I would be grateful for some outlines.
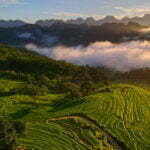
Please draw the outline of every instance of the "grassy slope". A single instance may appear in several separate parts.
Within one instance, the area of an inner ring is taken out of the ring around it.
[[[79,122],[79,120],[68,120],[54,121],[47,125],[44,121],[50,118],[58,117],[80,113],[96,121],[101,126],[105,128],[108,132],[119,140],[125,143],[130,150],[150,150],[150,126],[149,128],[150,120],[149,116],[150,112],[150,98],[149,86],[141,85],[145,89],[130,85],[122,84],[123,85],[116,84],[111,86],[112,92],[102,92],[101,90],[96,94],[91,95],[73,102],[67,103],[58,107],[55,107],[52,102],[64,97],[64,95],[50,93],[45,96],[33,96],[13,94],[12,95],[8,94],[11,89],[18,88],[27,84],[25,81],[17,81],[8,79],[0,74],[0,117],[10,118],[9,119],[27,121],[27,129],[26,136],[18,139],[18,145],[24,145],[27,149],[43,150],[54,149],[52,150],[75,149],[80,150],[93,149],[106,149],[111,150],[112,146],[107,142],[106,137],[94,128],[92,124],[88,124],[84,122]],[[47,70],[51,71],[48,74],[53,76],[60,75],[60,72],[68,72],[62,75],[70,74],[72,67],[76,70],[76,67],[66,63],[62,63],[47,59],[46,57],[43,57],[22,51],[16,51],[16,48],[12,48],[3,46],[5,47],[0,50],[0,61],[1,69],[6,71],[9,70],[11,71],[16,70],[16,72],[31,73],[34,71],[37,74],[45,73],[47,75]],[[26,65],[26,67],[22,67],[22,65]],[[13,61],[17,59],[17,62]],[[12,65],[13,62],[16,65]],[[32,66],[30,65],[34,62]]]
[[[88,129],[90,125],[87,125],[83,122],[81,127],[80,124],[81,123],[77,123],[72,120],[68,120],[57,122],[51,122],[48,124],[46,124],[46,120],[50,117],[49,113],[53,108],[51,105],[53,100],[64,97],[63,95],[54,94],[50,94],[46,96],[43,96],[31,97],[27,95],[12,95],[0,97],[0,113],[3,117],[15,120],[22,120],[27,122],[27,132],[25,137],[23,138],[18,139],[18,145],[23,145],[28,149],[46,150],[49,149],[65,149],[79,149],[84,150],[90,147],[91,149],[95,146],[95,149],[100,146],[102,147],[100,141],[103,141],[104,144],[107,144],[107,148],[112,149],[111,145],[108,144],[106,140],[102,136],[102,140],[98,140],[95,134],[95,133],[100,134],[102,133],[100,133],[91,127]],[[7,89],[7,92],[13,88],[22,86],[27,83],[25,83],[11,80],[1,79],[0,80],[1,86],[0,86],[2,91],[4,91],[4,88]]]
[[[0,113],[12,119],[19,120],[28,121],[27,130],[27,136],[23,138],[19,139],[20,145],[25,145],[28,149],[32,148],[44,150],[48,149],[85,149],[89,145],[83,139],[84,145],[82,142],[79,144],[74,135],[74,141],[70,136],[69,138],[70,133],[76,135],[79,131],[79,129],[75,131],[73,124],[69,123],[70,127],[66,129],[64,126],[62,126],[63,121],[61,121],[61,125],[57,122],[52,122],[48,125],[44,122],[38,123],[38,121],[43,121],[50,118],[69,115],[79,113],[81,113],[97,121],[100,126],[104,126],[106,130],[118,139],[123,142],[132,150],[148,150],[150,147],[150,126],[149,128],[150,120],[149,116],[150,112],[150,92],[141,88],[135,86],[120,84],[111,86],[112,92],[100,92],[96,94],[86,97],[78,102],[80,103],[65,104],[62,106],[56,108],[52,105],[52,101],[63,97],[63,95],[51,94],[44,96],[33,97],[21,95],[16,95],[0,97]],[[6,88],[4,89],[8,91],[11,87],[20,86],[24,83],[22,83],[15,81],[1,79],[0,81],[1,89]],[[68,135],[64,134],[69,131],[69,135]]]
[[[150,93],[147,91],[137,87],[126,85],[119,85],[117,86],[112,86],[113,92],[107,93],[98,93],[98,94],[87,97],[84,103],[77,106],[71,107],[68,108],[61,111],[56,111],[55,115],[59,115],[57,116],[68,114],[77,113],[77,112],[86,114],[87,115],[98,122],[101,126],[103,126],[113,135],[125,143],[127,144],[130,149],[141,149],[145,150],[150,148],[150,141],[149,143],[150,135],[150,126],[149,128],[150,120],[149,116],[150,110]]]

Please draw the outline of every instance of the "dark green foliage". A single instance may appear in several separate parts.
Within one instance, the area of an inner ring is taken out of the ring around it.
[[[149,83],[150,85],[150,68],[142,68],[140,69],[132,70],[128,72],[125,73],[121,73],[121,78],[123,78],[127,80],[129,80],[133,82],[133,81],[135,82],[139,82],[143,83],[141,82]]]
[[[16,142],[17,134],[22,134],[25,130],[25,126],[24,124],[20,122],[6,121],[0,121],[0,150],[16,150]]]
[[[31,108],[23,108],[21,109],[16,112],[11,114],[11,117],[15,120],[20,119],[18,118],[22,118],[30,113],[31,113]]]
[[[27,95],[38,96],[43,95],[47,95],[48,93],[48,88],[46,86],[42,85],[40,86],[32,84],[28,84],[21,89],[19,89],[20,93]]]
[[[81,86],[81,90],[83,94],[84,96],[85,94],[85,96],[90,94],[94,92],[95,92],[96,88],[95,84],[89,81],[84,81],[86,82],[83,82]]]
[[[13,123],[15,130],[16,128],[17,135],[19,135],[19,136],[24,134],[26,129],[26,124],[22,122],[16,121],[14,121]]]
[[[35,83],[39,85],[39,86],[44,85],[48,87],[50,87],[51,82],[50,81],[50,80],[46,75],[42,74],[43,75],[39,75],[35,76]]]
[[[32,84],[28,84],[24,85],[24,86],[11,89],[9,92],[1,93],[0,94],[2,96],[10,96],[16,94],[27,95],[34,96],[38,96],[47,95],[49,91],[47,87],[44,85],[38,86],[40,85]]]
[[[66,98],[67,97],[72,99],[77,98],[82,96],[82,94],[80,90],[80,88],[77,84],[71,83],[65,83],[61,86],[63,86],[64,92],[66,92],[67,94]]]
[[[109,70],[105,68],[93,68],[86,66],[76,66],[72,64],[67,63],[63,61],[56,61],[43,56],[40,56],[34,53],[28,52],[22,49],[1,45],[0,46],[0,72],[6,75],[10,78],[10,77],[14,78],[18,80],[25,80],[29,82],[32,82],[36,80],[39,84],[48,84],[50,78],[51,79],[56,79],[61,78],[61,80],[67,80],[79,82],[88,80],[96,81],[97,80],[106,80],[107,73]]]
[[[12,123],[11,123],[7,121],[1,121],[0,124],[0,129],[1,127],[0,132],[1,132],[0,135],[1,135],[0,140],[0,150],[16,150],[16,131]]]
[[[78,91],[80,88],[77,84],[69,82],[64,82],[62,81],[58,83],[59,92],[60,91],[66,93],[72,93],[74,91]]]

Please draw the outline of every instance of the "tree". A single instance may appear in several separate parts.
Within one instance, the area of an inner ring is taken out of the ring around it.
[[[1,121],[0,124],[0,135],[1,133],[0,142],[0,150],[16,150],[16,131],[13,126],[13,124],[8,121]]]
[[[59,85],[59,90],[62,92],[66,93],[66,97],[73,99],[77,97],[80,97],[81,95],[80,88],[77,84],[70,82],[60,82]]]
[[[16,141],[17,135],[23,133],[25,130],[25,126],[24,124],[20,122],[6,121],[0,121],[0,150],[16,150],[17,146],[16,145]]]
[[[40,87],[40,86],[35,85],[31,84],[26,85],[23,89],[20,90],[22,90],[21,93],[29,95],[37,96],[46,95],[48,92],[48,88],[45,86],[44,85]]]
[[[65,96],[72,99],[77,98],[82,96],[82,95],[79,88],[76,84],[71,83],[68,85],[67,92],[67,96]]]
[[[84,96],[88,95],[95,91],[96,87],[95,84],[89,81],[86,81],[82,83],[81,86],[81,91],[83,95]]]
[[[46,76],[43,74],[41,75],[37,75],[35,78],[36,81],[35,82],[40,86],[44,86],[42,85],[49,87],[50,85],[50,79]]]

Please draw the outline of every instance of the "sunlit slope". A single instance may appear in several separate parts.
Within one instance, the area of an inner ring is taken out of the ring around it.
[[[1,87],[0,85],[1,90],[0,103],[0,117],[15,120],[19,120],[27,122],[27,130],[24,136],[17,140],[18,145],[24,146],[27,150],[31,150],[35,149],[38,150],[57,149],[55,150],[78,149],[84,150],[89,149],[99,149],[99,148],[103,149],[107,148],[109,150],[113,150],[116,148],[107,141],[107,137],[101,132],[97,129],[91,124],[78,119],[66,119],[64,120],[46,123],[46,121],[52,113],[50,113],[53,109],[53,100],[59,100],[65,96],[62,94],[54,94],[50,93],[45,96],[34,96],[15,94],[11,93],[10,91],[15,88],[20,88],[28,83],[24,82],[16,81],[2,78],[0,79]]]
[[[45,150],[49,149],[56,150],[85,150],[89,149],[90,150],[95,149],[100,149],[105,150],[103,149],[111,150],[115,150],[114,146],[108,143],[107,139],[104,135],[89,124],[86,123],[78,120],[74,120],[66,119],[68,120],[64,120],[52,122],[48,123],[50,124],[42,123],[36,123],[38,122],[33,123],[29,123],[27,127],[28,129],[26,138],[22,138],[18,139],[18,141],[19,145],[23,145],[26,149],[33,150],[33,149],[40,150]]]
[[[78,113],[85,114],[89,117],[98,122],[98,124],[102,126],[119,140],[124,142],[131,150],[139,150],[141,149],[146,150],[150,149],[150,116],[149,118],[150,110],[150,93],[147,91],[140,88],[134,86],[124,85],[120,85],[116,86],[112,86],[112,92],[101,92],[91,96],[85,98],[85,100],[82,104],[75,106],[69,107],[63,110],[63,106],[61,111],[54,112],[56,116],[59,116],[68,115]]]
[[[103,78],[98,83],[97,88],[100,85],[99,89],[96,89],[97,93],[81,98],[70,99],[65,97],[65,93],[60,93],[54,89],[48,88],[48,92],[42,96],[31,94],[25,87],[31,83],[33,84],[31,92],[37,84],[41,74],[42,74],[49,78],[50,84],[56,83],[52,80],[62,79],[62,81],[70,80],[77,76],[76,80],[79,82],[86,79],[87,75],[95,79],[95,71],[90,68],[86,68],[73,65],[64,62],[60,62],[19,49],[7,46],[0,45],[0,119],[17,120],[23,121],[27,123],[27,129],[24,137],[19,137],[17,140],[17,144],[23,146],[28,150],[80,150],[99,150],[97,149],[106,150],[113,150],[115,149],[113,144],[108,137],[112,136],[117,141],[124,143],[121,149],[138,150],[150,150],[150,99],[149,80],[149,70],[145,70],[135,71],[132,76],[125,74],[119,82],[117,74],[112,83],[122,83],[122,79],[124,83],[129,83],[132,85],[122,84],[116,84],[109,87],[102,87]],[[130,77],[134,79],[136,76],[140,78],[136,79],[137,86],[133,86],[133,81],[127,82]],[[84,72],[88,70],[90,72],[82,79],[82,74],[78,74],[82,71]],[[139,79],[145,79],[144,84],[143,81],[139,87],[138,83]],[[105,71],[103,70],[106,74],[111,76],[111,72]],[[100,77],[101,73],[97,73],[96,77]],[[45,123],[49,118],[49,124]],[[22,92],[22,89],[29,92]],[[123,80],[125,76],[127,80]],[[74,114],[75,118],[71,118]]]
[[[55,107],[52,101],[61,99],[64,95],[50,93],[45,96],[38,96],[34,97],[26,95],[4,95],[0,97],[0,112],[1,116],[4,116],[14,120],[21,120],[27,122],[27,127],[26,136],[18,140],[18,145],[23,145],[29,149],[35,148],[36,149],[48,149],[51,144],[51,148],[60,149],[66,149],[66,147],[73,149],[86,149],[90,144],[84,139],[80,141],[82,141],[80,144],[78,143],[80,139],[77,135],[81,133],[84,135],[86,134],[85,129],[79,126],[76,130],[73,123],[68,120],[55,121],[50,122],[50,124],[46,124],[46,120],[51,118],[55,118],[63,116],[70,116],[74,114],[83,115],[88,117],[97,122],[99,126],[103,127],[108,133],[115,137],[120,141],[124,143],[130,150],[150,150],[150,116],[149,118],[150,110],[150,92],[141,88],[134,86],[122,84],[123,85],[114,85],[110,86],[111,90],[110,92],[105,92],[101,88],[98,93],[84,98],[72,101],[72,100],[68,103]],[[21,86],[27,83],[21,82],[10,80],[4,79],[0,79],[1,87],[1,91],[9,92],[13,88]],[[62,127],[63,122],[66,121],[70,128]],[[90,133],[94,141],[97,140],[95,133]],[[95,149],[100,145],[95,142],[91,144]],[[72,139],[72,134],[75,134],[75,140]],[[66,135],[66,131],[70,133]],[[92,131],[88,130],[87,133]],[[76,125],[79,125],[78,121]],[[91,127],[93,125],[87,125]],[[108,145],[110,148],[112,147]]]

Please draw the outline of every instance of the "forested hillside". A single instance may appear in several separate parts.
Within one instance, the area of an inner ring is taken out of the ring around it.
[[[61,61],[57,61],[22,49],[4,45],[0,45],[0,129],[0,150],[46,150],[50,149],[55,150],[64,150],[68,149],[73,150],[140,150],[150,150],[150,126],[149,128],[150,120],[149,116],[150,110],[150,88],[149,83],[150,69],[148,68],[140,69],[122,73],[103,67],[78,66]]]

